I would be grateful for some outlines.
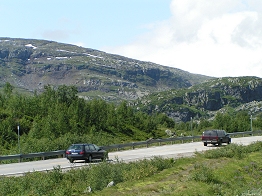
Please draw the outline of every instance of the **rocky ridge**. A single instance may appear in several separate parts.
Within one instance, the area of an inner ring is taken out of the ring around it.
[[[163,112],[176,121],[190,121],[191,118],[200,119],[201,117],[210,118],[215,115],[216,112],[225,110],[226,107],[235,108],[236,111],[244,110],[255,115],[262,111],[262,107],[261,103],[262,99],[262,79],[255,77],[237,77],[235,78],[229,77],[219,78],[209,80],[206,82],[182,89],[174,90],[170,90],[163,92],[154,93],[139,99],[136,103],[139,109],[150,113],[159,112]]]
[[[101,98],[107,101],[117,102],[123,100],[127,100],[134,104],[138,110],[142,110],[148,113],[161,112],[166,114],[177,122],[181,121],[188,122],[191,118],[198,119],[202,117],[211,118],[219,111],[224,111],[226,107],[230,107],[236,110],[245,110],[255,114],[261,113],[262,89],[262,79],[255,77],[238,77],[216,78],[191,73],[178,69],[164,66],[149,62],[140,61],[117,55],[107,53],[93,49],[80,47],[73,45],[44,40],[5,38],[0,38],[0,87],[8,82],[17,88],[26,92],[36,92],[41,93],[45,85],[51,85],[55,86],[64,85],[72,85],[77,87],[80,96],[86,99]]]
[[[77,87],[79,91],[79,95],[88,98],[100,97],[106,100],[134,100],[144,95],[154,92],[158,92],[171,89],[186,88],[211,78],[212,77],[194,74],[178,69],[164,66],[149,62],[140,61],[117,55],[110,54],[100,51],[92,49],[80,47],[74,45],[66,44],[43,40],[4,38],[0,38],[0,62],[1,68],[0,75],[1,81],[0,85],[9,82],[15,86],[31,92],[37,91],[41,92],[44,86],[48,84],[55,85],[73,85]]]

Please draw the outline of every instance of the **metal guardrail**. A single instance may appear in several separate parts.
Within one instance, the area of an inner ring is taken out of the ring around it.
[[[104,149],[104,150],[115,149],[119,150],[126,147],[132,147],[132,149],[134,149],[136,145],[137,146],[145,145],[147,147],[150,145],[148,144],[159,143],[160,146],[162,144],[160,143],[168,142],[181,141],[183,144],[185,140],[190,140],[194,141],[195,139],[199,139],[202,137],[200,136],[187,136],[183,137],[176,137],[161,139],[154,139],[145,141],[128,143],[126,144],[117,144],[106,146],[100,147]],[[243,136],[248,135],[252,135],[260,133],[262,133],[262,130],[258,130],[260,131],[254,131],[240,132],[228,133],[230,136],[243,135]]]
[[[133,150],[135,147],[136,146],[140,146],[145,145],[143,146],[149,147],[149,145],[155,143],[159,143],[159,147],[162,143],[168,142],[181,141],[183,143],[187,140],[191,140],[193,141],[194,139],[201,138],[201,136],[186,136],[184,137],[176,137],[161,139],[150,139],[146,141],[136,142],[129,143],[123,144],[117,144],[106,146],[102,146],[101,148],[105,149],[103,150],[115,149],[119,150],[126,147],[131,147]]]
[[[115,149],[119,150],[124,148],[126,147],[130,147],[133,149],[137,146],[146,145],[144,146],[149,147],[149,144],[158,143],[160,145],[165,142],[169,142],[180,141],[183,143],[187,140],[191,140],[194,141],[194,139],[199,139],[202,137],[200,136],[187,136],[183,137],[176,137],[161,139],[150,139],[146,141],[128,143],[124,144],[117,144],[106,146],[101,146],[102,149],[106,150]],[[48,157],[52,157],[57,156],[57,157],[61,156],[65,157],[65,150],[57,150],[59,151],[43,152],[38,153],[20,154],[14,155],[0,156],[0,161],[7,160],[11,160],[18,159],[20,163],[23,159],[30,158],[37,158],[42,157],[42,160],[44,160]],[[227,133],[231,136],[241,135],[243,136],[248,135],[252,135],[262,133],[262,129],[258,131],[236,132],[232,133]]]
[[[30,158],[35,158],[42,157],[42,160],[46,160],[44,159],[48,157],[59,156],[63,156],[64,158],[65,154],[65,150],[58,150],[58,151],[42,152],[36,153],[22,154],[10,155],[4,156],[0,156],[0,161],[7,160],[18,159],[20,163],[23,159]]]

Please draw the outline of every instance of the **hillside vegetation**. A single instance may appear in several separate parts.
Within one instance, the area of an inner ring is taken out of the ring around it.
[[[58,87],[46,86],[41,94],[27,95],[18,93],[10,83],[6,83],[3,92],[0,92],[0,151],[2,155],[19,153],[17,141],[19,136],[21,141],[21,153],[41,152],[66,149],[71,143],[84,142],[91,142],[103,146],[120,143],[125,143],[135,141],[143,141],[152,138],[161,138],[170,137],[166,133],[167,128],[176,135],[191,135],[192,131],[196,135],[200,135],[203,130],[212,128],[219,129],[224,129],[228,132],[249,131],[251,128],[249,115],[246,111],[238,112],[232,111],[224,113],[217,113],[213,120],[202,119],[198,122],[177,122],[162,113],[149,114],[138,110],[126,101],[124,101],[119,104],[108,103],[102,99],[86,100],[77,96],[77,91],[76,87],[63,85]],[[258,115],[252,122],[252,130],[262,129],[262,115]],[[19,135],[18,134],[17,126],[19,126]]]
[[[223,129],[230,132],[261,130],[262,126],[262,79],[257,77],[217,78],[193,74],[177,69],[106,53],[101,51],[65,44],[43,40],[0,38],[0,155],[51,151],[66,149],[71,143],[88,142],[94,143],[100,146],[159,138],[171,137],[165,132],[170,131],[174,137],[182,135],[200,135],[205,129]],[[44,173],[34,172],[18,178],[14,177],[1,177],[0,190],[2,195],[87,195],[87,187],[91,186],[93,195],[197,195],[236,195],[261,194],[261,143],[256,143],[247,147],[234,145],[224,147],[201,154],[196,153],[195,157],[175,160],[171,159],[164,160],[158,157],[133,163],[121,163],[113,164],[106,162],[89,167],[63,173],[58,165],[52,172]],[[110,188],[105,188],[108,183],[113,180],[116,185]],[[12,161],[4,161],[1,163],[9,163]],[[18,138],[21,143],[18,147]]]
[[[203,130],[211,128],[224,129],[228,132],[246,131],[253,129],[261,129],[262,107],[262,79],[257,77],[217,78],[193,74],[177,69],[106,53],[101,51],[51,41],[26,39],[0,38],[0,84],[2,91],[0,95],[0,138],[2,154],[17,153],[17,128],[19,124],[23,153],[64,149],[72,142],[91,141],[100,145],[146,140],[150,138],[159,138],[168,137],[165,132],[168,128],[172,133],[187,135],[191,134],[200,135]],[[249,124],[252,116],[252,128]]]
[[[215,78],[191,73],[178,69],[160,65],[154,63],[136,60],[88,48],[67,44],[44,40],[8,38],[0,38],[0,88],[4,86],[7,82],[16,88],[17,91],[25,93],[41,93],[45,91],[45,86],[49,85],[57,88],[62,85],[73,86],[77,88],[77,96],[81,97],[87,100],[100,99],[113,103],[119,103],[126,101],[137,109],[148,114],[163,113],[176,122],[188,122],[192,119],[198,122],[202,119],[213,119],[217,112],[225,113],[231,110],[240,111],[245,111],[254,117],[260,114],[262,110],[261,104],[262,92],[262,79],[255,77],[235,77]]]

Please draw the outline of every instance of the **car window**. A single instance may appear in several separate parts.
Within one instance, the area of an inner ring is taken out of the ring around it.
[[[95,145],[93,145],[96,150],[99,150],[99,147],[98,146],[94,144]]]
[[[225,136],[225,132],[223,131],[219,131],[218,134],[218,136],[222,137]]]
[[[216,136],[217,134],[217,132],[215,131],[206,131],[202,134],[205,136]]]
[[[73,150],[71,149],[77,150],[81,150],[81,147],[83,146],[79,145],[73,145],[69,147],[69,150]]]
[[[93,150],[91,151],[95,150],[95,147],[93,145],[89,145],[90,150]]]
[[[82,147],[82,145],[78,145],[77,148],[77,150],[82,150],[83,145]]]
[[[85,151],[89,151],[90,150],[88,145],[85,146]]]

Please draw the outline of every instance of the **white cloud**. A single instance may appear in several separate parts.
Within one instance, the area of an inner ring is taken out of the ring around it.
[[[108,51],[133,58],[157,63],[182,69],[190,72],[195,73],[218,77],[231,76],[255,76],[262,77],[262,13],[262,3],[252,0],[221,0],[217,1],[203,0],[191,1],[193,0],[173,0],[170,6],[173,18],[154,24],[148,32],[148,33],[137,38],[132,44],[118,47]]]

